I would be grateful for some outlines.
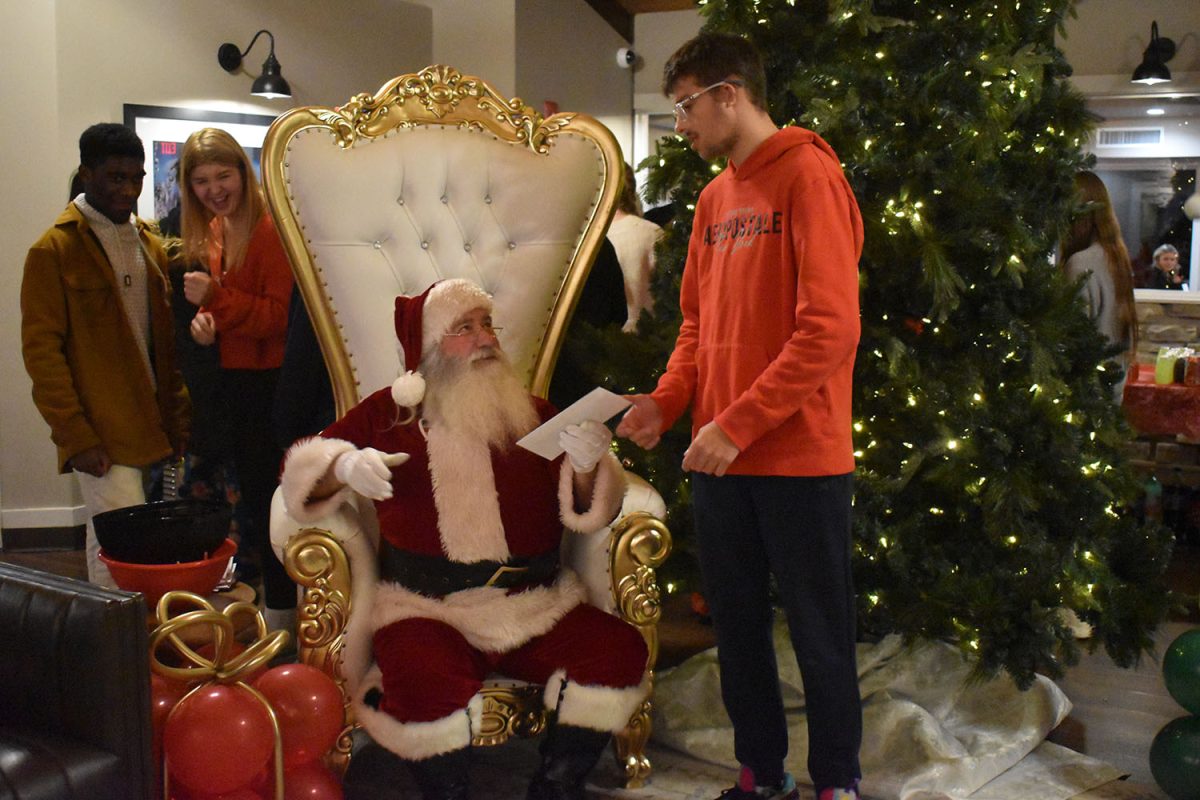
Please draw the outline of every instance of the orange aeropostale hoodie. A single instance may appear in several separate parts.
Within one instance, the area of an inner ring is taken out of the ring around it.
[[[851,404],[853,365],[860,332],[857,267],[863,243],[862,217],[834,150],[815,133],[798,127],[784,127],[764,142],[740,165],[731,164],[701,192],[681,287],[682,326],[666,370],[652,396],[663,412],[665,431],[692,405],[693,434],[713,419],[740,449],[728,474],[802,476],[843,474],[852,471]]]

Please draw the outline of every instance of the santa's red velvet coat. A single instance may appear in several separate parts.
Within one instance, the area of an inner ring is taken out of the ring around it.
[[[299,443],[288,453],[281,485],[289,515],[301,522],[314,521],[338,507],[350,493],[348,487],[331,497],[311,501],[312,490],[340,454],[368,446],[386,453],[405,452],[411,458],[392,470],[393,498],[375,503],[382,537],[400,550],[467,563],[537,555],[558,548],[564,527],[587,534],[605,527],[618,513],[624,491],[624,475],[611,453],[600,461],[591,502],[578,509],[573,497],[572,470],[561,456],[551,462],[513,445],[505,451],[489,450],[484,443],[415,421],[400,424],[401,411],[387,389],[374,393],[316,438]],[[378,586],[368,622],[364,623],[357,609],[346,634],[368,635],[397,621],[428,618],[455,628],[476,649],[491,653],[506,653],[553,629],[570,610],[585,601],[585,591],[574,573],[564,567],[554,584],[521,590],[479,587],[435,599],[386,582]],[[436,720],[396,719],[362,702],[364,694],[379,683],[377,668],[360,676],[349,675],[356,715],[378,742],[407,758],[422,758],[470,743],[469,715],[451,714]],[[619,730],[645,695],[646,686],[572,686],[562,693],[563,675],[547,684],[546,704],[553,709],[562,697],[559,717],[590,728]],[[547,402],[532,398],[541,421],[555,413]],[[645,650],[632,655],[642,660],[635,673],[644,665]]]

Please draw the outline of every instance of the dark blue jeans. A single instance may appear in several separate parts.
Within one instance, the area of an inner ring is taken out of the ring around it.
[[[735,753],[739,762],[753,769],[760,785],[781,779],[788,740],[772,636],[773,609],[769,577],[774,575],[804,687],[809,738],[808,770],[817,789],[848,786],[861,776],[858,755],[862,734],[861,707],[855,657],[855,602],[850,565],[853,474],[813,477],[757,476],[691,474],[704,591],[716,631],[723,700],[734,727]]]

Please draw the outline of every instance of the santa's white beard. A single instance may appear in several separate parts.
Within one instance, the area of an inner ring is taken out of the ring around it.
[[[485,441],[490,446],[504,449],[536,427],[539,421],[528,392],[503,352],[495,348],[482,348],[473,354],[471,360],[448,358],[435,350],[427,354],[421,366],[427,386],[423,404],[423,416],[432,424],[443,425],[449,430]]]

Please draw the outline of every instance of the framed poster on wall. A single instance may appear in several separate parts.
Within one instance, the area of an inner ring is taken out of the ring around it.
[[[137,215],[147,220],[158,220],[178,214],[179,194],[176,167],[183,144],[193,131],[206,127],[225,129],[246,150],[255,170],[259,175],[261,148],[267,129],[276,117],[265,115],[210,111],[200,109],[124,104],[124,123],[139,135],[146,149],[146,178],[137,207]]]

